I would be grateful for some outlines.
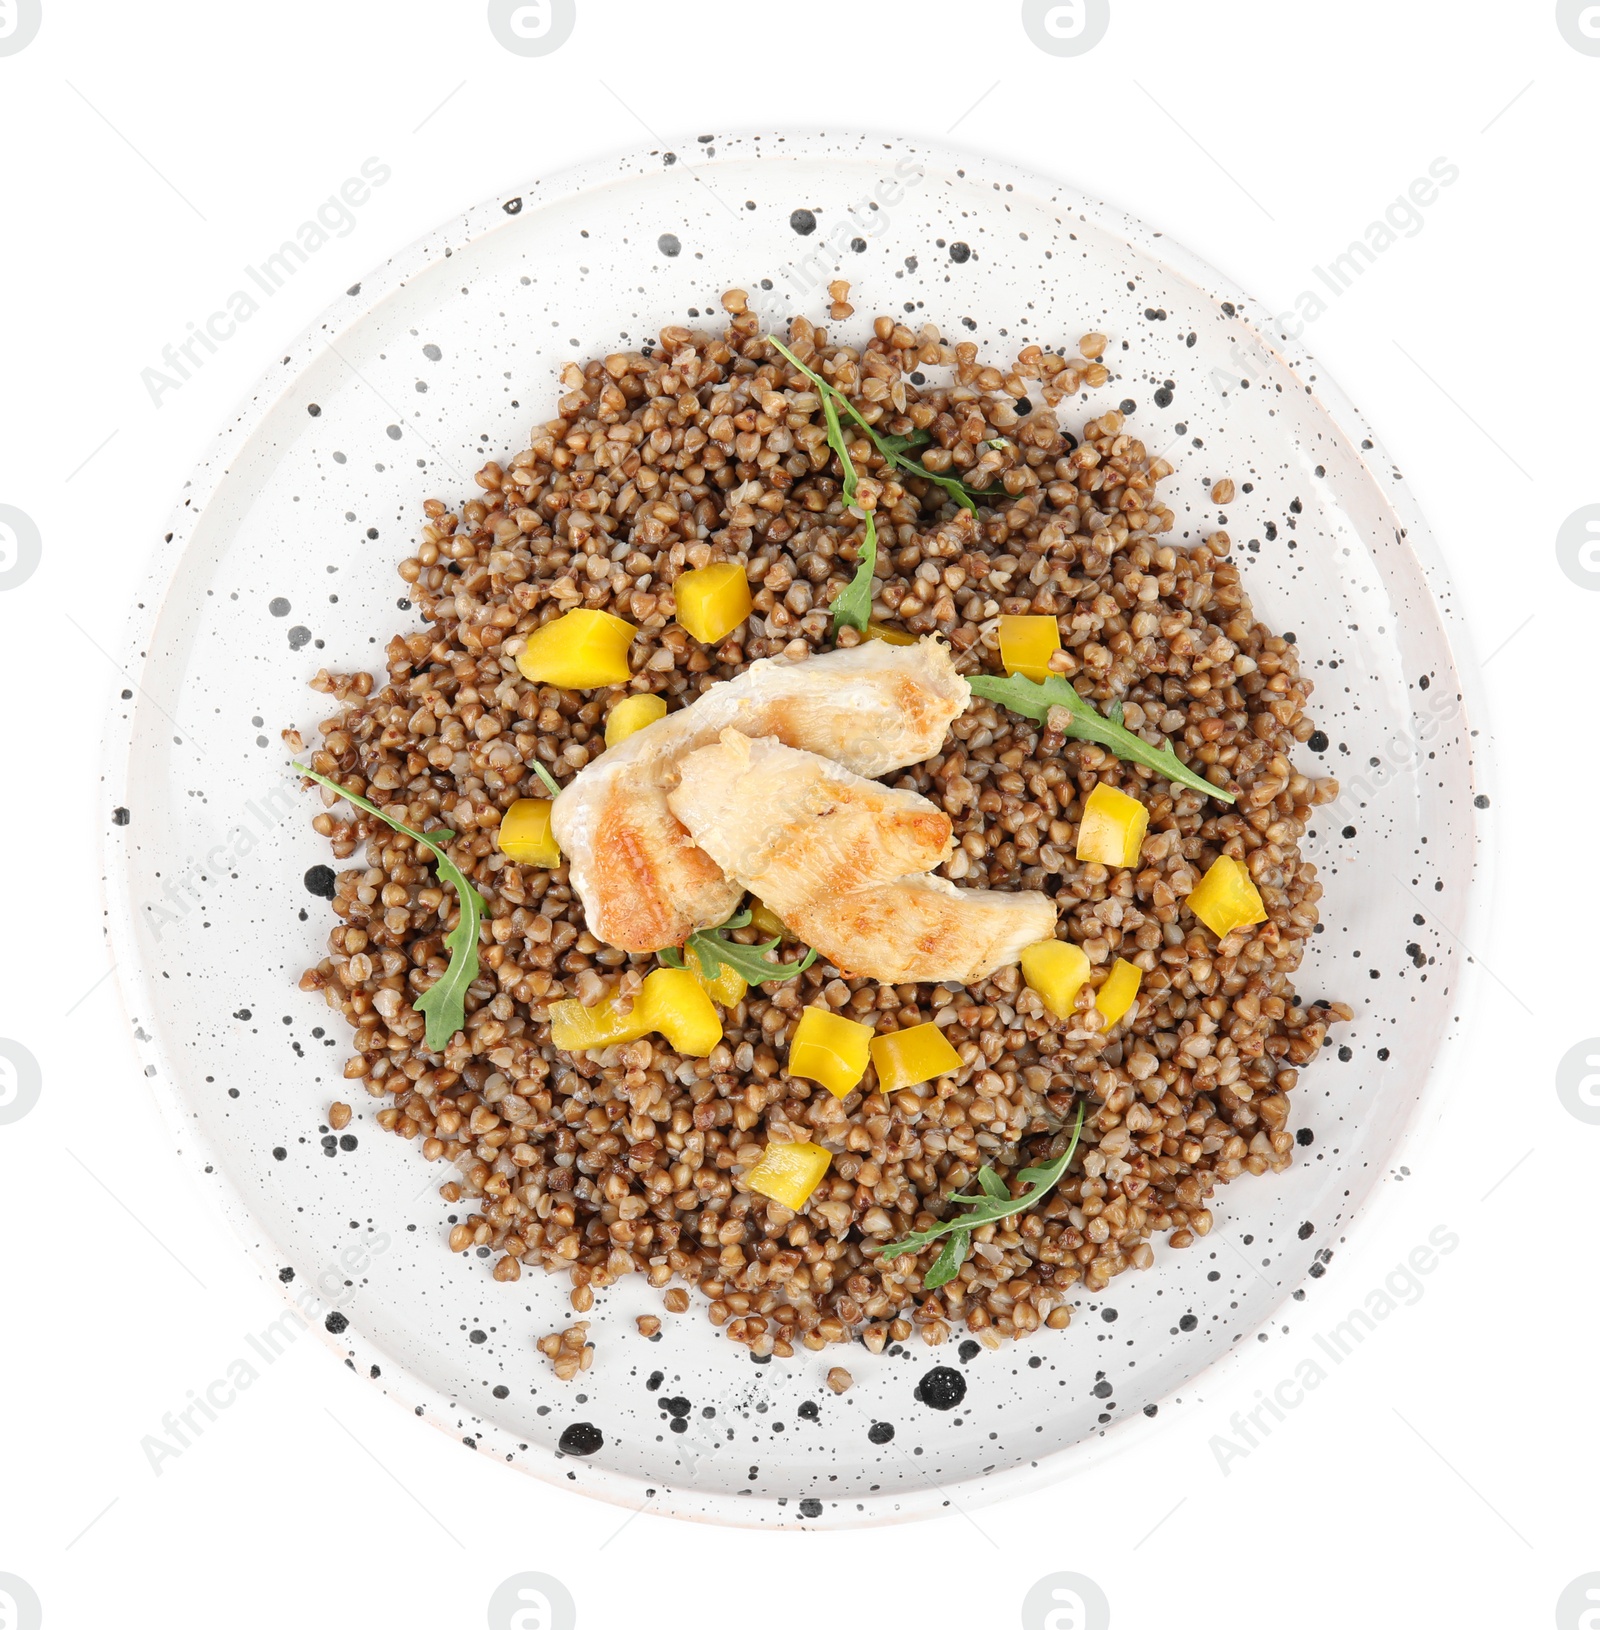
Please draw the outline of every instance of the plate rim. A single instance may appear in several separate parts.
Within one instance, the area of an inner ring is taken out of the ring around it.
[[[1466,814],[1470,867],[1458,941],[1463,953],[1439,1044],[1396,1134],[1391,1162],[1420,1159],[1442,1118],[1444,1078],[1479,1024],[1484,971],[1471,951],[1493,919],[1499,885],[1495,843],[1498,780],[1485,686],[1469,627],[1452,605],[1455,587],[1442,549],[1394,461],[1361,411],[1309,350],[1286,351],[1272,311],[1210,263],[1119,204],[1092,197],[1050,170],[942,139],[860,127],[770,127],[736,128],[714,136],[718,155],[695,166],[713,170],[724,161],[830,158],[854,162],[877,142],[955,169],[964,166],[1047,197],[1185,279],[1221,307],[1311,395],[1403,528],[1403,545],[1416,559],[1462,702],[1462,729],[1471,791],[1490,796],[1486,808],[1472,801]],[[666,151],[699,153],[698,137],[677,132],[653,142],[611,146],[546,175],[536,174],[442,220],[393,252],[286,341],[265,348],[299,364],[266,364],[191,465],[157,544],[146,552],[120,646],[119,670],[140,692],[176,570],[195,530],[232,475],[237,458],[305,370],[308,347],[325,346],[457,249],[482,240],[524,214],[627,179],[649,179],[643,163]],[[1262,1318],[1241,1328],[1231,1346],[1159,1399],[1154,1418],[1139,1413],[1004,1471],[839,1501],[850,1510],[804,1519],[772,1504],[594,1465],[575,1491],[616,1505],[686,1520],[763,1530],[861,1528],[938,1517],[957,1501],[976,1509],[1042,1489],[1170,1432],[1210,1388],[1265,1361],[1250,1337],[1274,1322],[1301,1281],[1289,1285]],[[129,1048],[177,1146],[184,1172],[237,1237],[253,1267],[343,1364],[350,1356],[393,1365],[375,1380],[360,1363],[356,1373],[405,1410],[459,1442],[464,1434],[448,1423],[457,1413],[477,1422],[476,1449],[503,1464],[516,1438],[430,1384],[352,1324],[335,1339],[321,1319],[333,1306],[315,1296],[312,1314],[270,1271],[281,1250],[241,1190],[221,1174],[225,1167],[179,1092],[179,1074],[152,1034],[143,1037],[135,1014],[156,1007],[137,933],[126,850],[109,821],[99,831],[101,899]],[[136,710],[110,697],[100,761],[102,794],[115,807],[126,798]],[[1378,1232],[1397,1203],[1393,1184],[1380,1174],[1340,1228],[1343,1243]],[[563,1493],[574,1491],[555,1452],[532,1447],[510,1464]]]

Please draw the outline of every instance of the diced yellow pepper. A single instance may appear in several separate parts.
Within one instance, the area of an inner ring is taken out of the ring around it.
[[[1050,655],[1061,648],[1059,625],[1054,615],[1006,615],[999,618],[999,650],[1002,664],[1010,675],[1021,675],[1036,682],[1048,677]]]
[[[723,1026],[704,985],[697,976],[686,969],[658,968],[647,975],[635,1009],[644,1008],[648,1028],[662,1034],[677,1052],[686,1056],[707,1057],[722,1038]]]
[[[1149,819],[1148,809],[1141,801],[1105,783],[1098,783],[1086,801],[1077,839],[1077,860],[1118,867],[1137,866]]]
[[[917,636],[870,618],[865,633],[865,638],[884,642],[893,646],[911,646],[918,643]]]
[[[749,903],[751,914],[751,925],[759,931],[765,940],[783,936],[787,931],[780,918],[758,899],[752,897]]]
[[[1109,1031],[1132,1007],[1142,982],[1142,970],[1137,966],[1119,957],[1114,963],[1111,972],[1097,993],[1095,1004],[1104,1021],[1103,1030]]]
[[[495,839],[501,852],[514,862],[549,868],[559,867],[562,862],[561,852],[551,832],[551,804],[548,800],[522,799],[513,803],[503,816]]]
[[[605,728],[605,741],[607,748],[612,747],[665,716],[667,709],[666,700],[657,694],[646,692],[627,696],[616,705],[607,716]]]
[[[842,1017],[825,1008],[812,1006],[804,1010],[789,1043],[788,1074],[820,1083],[836,1098],[842,1100],[858,1085],[866,1070],[873,1031],[871,1027]]]
[[[743,1178],[747,1186],[794,1211],[800,1211],[828,1169],[832,1154],[817,1145],[808,1143],[769,1143],[758,1162]]]
[[[630,1015],[619,1016],[615,999],[606,1000],[587,1008],[577,999],[564,1000],[551,1005],[552,1042],[556,1047],[573,1052],[600,1048],[639,1039],[653,1028],[640,997],[636,997]]]
[[[728,964],[720,962],[715,978],[708,978],[703,970],[696,968],[697,978],[715,1003],[725,1008],[732,1007],[743,1000],[748,990],[747,982]],[[693,952],[685,960],[689,962],[698,961]]]
[[[1082,947],[1068,942],[1052,939],[1026,947],[1020,952],[1019,961],[1026,982],[1040,997],[1047,1009],[1059,1018],[1068,1019],[1074,1014],[1076,997],[1090,975],[1090,962]]]
[[[744,567],[735,562],[722,562],[679,574],[672,585],[678,623],[694,638],[705,643],[717,644],[748,618],[752,609],[752,597]]]
[[[879,1088],[885,1093],[916,1085],[962,1068],[962,1061],[940,1028],[931,1021],[896,1032],[873,1037],[869,1045],[870,1056],[876,1068]]]
[[[1213,863],[1200,883],[1188,896],[1188,906],[1195,916],[1221,938],[1237,927],[1266,921],[1268,913],[1247,868],[1240,861],[1224,854]]]
[[[624,683],[631,677],[628,662],[629,648],[637,629],[623,619],[598,610],[576,608],[533,631],[517,659],[519,670],[531,682],[576,689],[588,689]]]
[[[628,1016],[619,1016],[615,997],[587,1008],[575,998],[553,1004],[550,1009],[553,1045],[568,1051],[581,1051],[636,1040],[652,1032],[661,1033],[676,1051],[687,1056],[706,1057],[723,1037],[723,1027],[704,984],[697,975],[684,970],[657,968],[647,976]]]

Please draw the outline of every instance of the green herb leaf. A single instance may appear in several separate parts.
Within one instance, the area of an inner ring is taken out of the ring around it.
[[[917,460],[906,456],[906,447],[921,444],[909,438],[884,436],[871,426],[846,397],[817,373],[802,363],[775,337],[768,335],[767,339],[793,366],[816,386],[821,397],[825,416],[832,427],[837,428],[837,414],[830,404],[830,399],[836,400],[867,435],[886,462],[940,487],[956,502],[976,515],[977,509],[973,493],[957,479],[932,473]],[[1000,488],[977,494],[984,497],[1003,493],[1004,489]],[[924,441],[930,439],[924,430],[917,433]]]
[[[1009,1200],[1010,1194],[1006,1183],[992,1167],[986,1166],[979,1170],[978,1180],[984,1194],[996,1199]]]
[[[697,930],[689,936],[684,948],[693,958],[696,970],[706,981],[715,980],[724,964],[752,986],[796,977],[818,960],[818,952],[809,948],[802,960],[777,964],[767,960],[767,953],[781,945],[781,935],[763,944],[747,945],[722,938],[725,932],[748,926],[752,919],[749,909],[743,909],[715,928]],[[675,947],[658,950],[656,956],[668,966],[681,969],[686,965]]]
[[[835,634],[843,626],[850,626],[864,633],[870,620],[872,608],[872,590],[877,558],[877,543],[874,519],[870,512],[865,515],[864,541],[858,553],[857,569],[850,582],[835,598],[830,607]]]
[[[452,953],[445,974],[413,1005],[426,1019],[425,1045],[430,1052],[442,1053],[451,1038],[465,1026],[465,994],[479,973],[478,934],[486,908],[483,898],[440,844],[456,835],[448,829],[422,834],[396,820],[362,796],[356,794],[331,779],[295,762],[294,768],[402,834],[423,845],[433,853],[440,878],[454,887],[460,903],[459,924],[444,937],[443,944]]]
[[[952,1235],[923,1279],[925,1289],[938,1289],[956,1277],[967,1256],[970,1244],[970,1233],[963,1231]]]
[[[1053,675],[1038,683],[1021,675],[1004,678],[991,675],[976,675],[969,680],[973,693],[1043,723],[1053,708],[1063,708],[1072,716],[1063,733],[1103,745],[1123,760],[1147,766],[1173,782],[1231,804],[1237,797],[1183,765],[1168,742],[1155,748],[1120,723],[1120,713],[1114,706],[1112,718],[1107,718],[1079,694],[1066,677]]]
[[[1023,1193],[1013,1199],[1005,1182],[990,1166],[981,1169],[977,1178],[982,1195],[947,1195],[947,1202],[970,1208],[926,1229],[915,1231],[888,1245],[874,1247],[885,1261],[920,1251],[944,1238],[949,1241],[922,1280],[926,1288],[937,1288],[954,1278],[966,1256],[973,1230],[1025,1212],[1046,1198],[1065,1174],[1079,1145],[1085,1107],[1081,1099],[1071,1141],[1063,1155],[1045,1165],[1027,1167],[1015,1175],[1027,1185]]]
[[[533,765],[534,771],[554,798],[560,794],[563,789],[543,763],[535,759]]]
[[[908,435],[885,435],[878,438],[879,446],[893,458],[912,449],[925,445],[931,441],[931,433],[924,428],[918,428]]]
[[[864,632],[871,615],[872,586],[877,556],[875,521],[871,512],[867,510],[864,514],[864,541],[858,553],[857,569],[850,582],[833,601],[830,610],[835,634],[844,625]],[[775,338],[767,337],[789,362],[817,387],[826,425],[829,446],[839,458],[843,475],[843,495],[847,505],[855,506],[859,481],[838,416],[837,403],[842,401],[848,410],[850,404],[830,385],[802,363]]]

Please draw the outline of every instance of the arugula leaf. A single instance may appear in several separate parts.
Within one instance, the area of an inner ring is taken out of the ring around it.
[[[830,609],[834,634],[844,625],[865,632],[871,613],[872,584],[877,560],[877,543],[874,517],[870,511],[864,511],[864,541],[858,553],[857,569],[850,582],[833,601]],[[843,495],[847,505],[855,506],[859,481],[838,416],[836,402],[845,399],[775,339],[768,335],[770,342],[780,350],[790,363],[816,385],[824,415],[829,446],[839,458],[843,475]]]
[[[768,335],[767,339],[791,364],[817,387],[822,399],[825,417],[836,427],[836,412],[830,408],[830,398],[835,398],[867,435],[886,462],[941,487],[956,502],[976,515],[977,509],[972,493],[956,478],[938,475],[927,470],[918,460],[907,457],[904,448],[918,443],[909,438],[884,436],[871,426],[846,397],[818,374],[802,363],[774,336]],[[981,493],[977,496],[992,496],[1004,488]],[[929,440],[925,430],[915,434]]]
[[[906,452],[913,448],[925,445],[931,441],[931,434],[926,428],[918,428],[908,435],[886,435],[878,438],[881,448],[887,451],[891,456]]]
[[[543,763],[535,759],[533,763],[534,771],[554,798],[563,790]]]
[[[748,926],[752,919],[750,910],[743,909],[715,928],[697,930],[689,936],[684,948],[694,959],[696,970],[707,980],[715,980],[724,964],[752,986],[796,977],[819,959],[816,950],[809,948],[803,960],[776,964],[766,960],[766,954],[781,945],[781,935],[763,944],[749,945],[722,939],[723,932]],[[681,969],[686,965],[675,947],[658,950],[656,957],[670,967]]]
[[[294,761],[295,768],[395,830],[428,848],[434,856],[440,878],[454,887],[460,903],[459,922],[442,940],[452,954],[445,973],[413,1006],[426,1017],[425,1045],[429,1051],[441,1054],[452,1037],[465,1026],[465,994],[479,973],[478,934],[487,907],[482,897],[440,844],[456,835],[448,828],[423,834],[388,816],[372,802],[313,770]]]
[[[975,675],[969,680],[973,693],[1040,722],[1046,722],[1052,709],[1062,708],[1072,716],[1062,733],[1106,746],[1120,759],[1150,767],[1171,781],[1231,805],[1238,796],[1212,783],[1181,762],[1168,742],[1155,748],[1121,724],[1121,703],[1113,704],[1110,718],[1101,714],[1064,676],[1053,675],[1037,682],[1020,675],[1003,678],[992,675]]]
[[[937,1289],[956,1277],[968,1254],[971,1240],[970,1231],[960,1231],[951,1236],[928,1272],[924,1277],[925,1288]]]
[[[857,569],[850,582],[835,598],[830,607],[835,634],[843,626],[850,626],[864,633],[871,618],[873,584],[877,559],[877,543],[875,525],[872,514],[868,512],[865,517],[864,541],[859,551]]]
[[[954,1194],[946,1197],[949,1202],[971,1208],[926,1229],[916,1231],[888,1245],[869,1247],[882,1253],[883,1261],[918,1252],[941,1239],[949,1240],[923,1277],[924,1288],[936,1289],[954,1279],[967,1255],[974,1230],[1029,1210],[1045,1198],[1065,1174],[1078,1147],[1084,1115],[1084,1103],[1080,1100],[1071,1143],[1060,1157],[1044,1166],[1028,1166],[1014,1175],[1029,1186],[1024,1193],[1012,1199],[1004,1181],[991,1166],[980,1169],[977,1180],[984,1193],[977,1195]]]

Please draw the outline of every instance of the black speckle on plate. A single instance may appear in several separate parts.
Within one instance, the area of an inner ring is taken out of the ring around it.
[[[951,1410],[962,1402],[967,1390],[965,1378],[957,1371],[946,1366],[937,1366],[922,1377],[915,1390],[917,1399],[929,1407],[941,1411]]]
[[[113,810],[113,824],[120,827],[126,827],[129,823],[131,818],[129,810],[125,807],[119,806]]]
[[[291,609],[291,604],[287,598],[279,596],[270,600],[268,608],[270,613],[275,617],[285,617]]]
[[[289,630],[288,640],[292,650],[298,650],[304,647],[312,638],[310,629],[297,625]]]
[[[336,877],[331,868],[324,864],[319,864],[310,868],[304,875],[304,885],[308,891],[317,896],[330,900],[334,898],[336,890]]]
[[[791,214],[789,219],[791,228],[799,235],[810,235],[816,230],[817,222],[814,212],[804,208],[796,208]]]
[[[345,1315],[337,1311],[333,1311],[328,1314],[324,1322],[326,1330],[335,1335],[341,1335],[348,1327],[349,1321]]]
[[[603,1446],[604,1440],[601,1430],[590,1422],[576,1422],[566,1427],[558,1441],[558,1448],[564,1453],[576,1456],[586,1456],[594,1454]]]
[[[887,1422],[874,1422],[870,1427],[868,1433],[869,1441],[876,1445],[886,1444],[893,1439],[895,1432],[894,1426]]]
[[[671,233],[662,233],[658,239],[658,248],[663,255],[670,258],[678,256],[681,252],[682,245],[678,237]]]
[[[970,246],[966,242],[957,241],[951,243],[948,250],[949,258],[958,264],[967,262],[971,256]]]

